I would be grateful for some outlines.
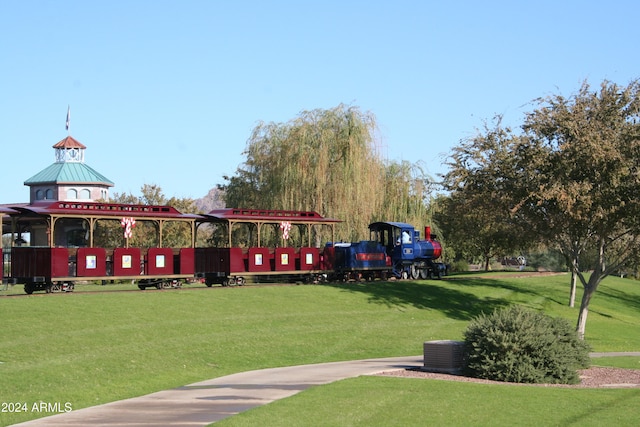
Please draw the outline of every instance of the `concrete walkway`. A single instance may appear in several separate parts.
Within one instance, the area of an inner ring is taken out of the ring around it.
[[[291,396],[313,386],[324,384],[347,378],[378,373],[383,371],[423,366],[423,355],[416,356],[328,363],[251,371],[235,374],[143,396],[55,415],[19,424],[18,426],[42,427],[69,426],[121,426],[134,427],[147,426],[186,427],[203,426],[258,406],[264,405],[275,400]]]
[[[640,356],[640,352],[607,352],[601,353],[597,352],[593,352],[588,355],[592,358],[609,357],[620,357],[629,356],[636,357]]]

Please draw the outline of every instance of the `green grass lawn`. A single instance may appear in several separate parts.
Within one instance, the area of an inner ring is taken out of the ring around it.
[[[395,378],[363,376],[309,389],[289,398],[233,416],[214,424],[221,427],[258,426],[399,426],[572,426],[637,426],[640,418],[637,413],[640,394],[637,389],[606,390],[596,389],[567,389],[547,387],[512,385],[492,385],[409,378]]]
[[[203,287],[179,290],[98,293],[82,292],[94,286],[78,286],[75,293],[8,297],[0,291],[0,402],[70,402],[74,409],[150,393],[232,373],[262,368],[358,359],[422,354],[422,342],[437,339],[459,339],[472,316],[516,303],[576,322],[578,308],[568,308],[568,275],[518,278],[496,274],[492,276],[466,275],[440,281],[403,282],[210,289]],[[411,425],[413,420],[442,424],[453,412],[452,424],[488,424],[486,412],[500,411],[502,418],[493,418],[499,423],[532,423],[536,419],[547,419],[552,424],[583,423],[586,409],[602,405],[601,415],[614,408],[624,423],[640,424],[640,417],[633,408],[640,404],[640,390],[569,390],[524,386],[486,386],[397,378],[362,377],[315,388],[290,398],[224,421],[230,425],[254,425],[256,415],[264,425],[300,425],[299,420],[318,419],[329,425]],[[587,327],[587,339],[595,351],[640,351],[640,283],[608,277],[593,299]],[[0,413],[0,425],[7,425],[39,416],[29,411],[24,413]],[[640,358],[601,359],[597,363],[639,368]],[[549,418],[549,406],[565,412],[564,418]],[[336,408],[329,417],[326,401]],[[121,285],[107,285],[99,289],[118,289]],[[616,418],[601,418],[612,423]]]

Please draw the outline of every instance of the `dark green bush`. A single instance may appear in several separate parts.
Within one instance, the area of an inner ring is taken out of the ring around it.
[[[461,260],[457,260],[459,261],[454,261],[451,265],[451,271],[454,272],[465,272],[469,271],[469,264],[467,261]]]
[[[566,320],[553,318],[542,313],[517,306],[512,306],[489,315],[483,314],[475,318],[470,324],[464,334],[465,340],[465,368],[467,375],[474,377],[507,382],[528,383],[550,383],[573,384],[580,382],[577,370],[589,367],[589,345],[579,338],[576,332]]]

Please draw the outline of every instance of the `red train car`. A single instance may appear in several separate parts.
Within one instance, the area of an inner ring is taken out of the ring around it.
[[[270,210],[225,208],[211,211],[198,221],[198,227],[211,227],[218,247],[195,248],[195,274],[204,278],[208,286],[215,284],[243,284],[247,278],[257,281],[283,277],[315,282],[320,275],[327,273],[323,260],[321,246],[324,240],[335,240],[335,226],[340,220],[323,217],[316,212],[306,211]]]
[[[322,239],[334,240],[336,219],[322,218],[317,212],[244,209],[218,209],[203,215],[183,214],[172,207],[89,202],[44,201],[36,203],[2,206],[0,212],[3,225],[3,235],[10,235],[14,245],[7,254],[9,269],[2,274],[12,283],[24,283],[26,292],[72,290],[78,281],[134,280],[140,288],[173,286],[181,281],[202,278],[209,287],[215,284],[243,284],[248,279],[263,281],[273,277],[310,281],[327,272],[322,257]],[[196,233],[208,229],[212,236],[205,247],[196,247]]]
[[[0,253],[2,261],[0,265],[0,271],[3,281],[6,286],[5,277],[5,265],[10,264],[10,259],[9,257],[10,253],[4,253],[3,250],[2,245],[0,245]],[[3,237],[4,235],[4,224],[5,218],[10,218],[10,216],[18,213],[17,211],[6,206],[0,205],[0,222],[3,226]]]
[[[174,280],[193,278],[195,230],[196,215],[182,214],[173,207],[86,202],[43,201],[32,204],[5,206],[3,216],[3,235],[9,234],[14,245],[10,252],[10,271],[4,272],[8,280],[14,283],[24,283],[26,293],[38,291],[73,290],[74,283],[80,280],[100,280],[129,279],[138,281],[139,288],[171,286]],[[177,234],[180,241],[178,247],[174,245]]]

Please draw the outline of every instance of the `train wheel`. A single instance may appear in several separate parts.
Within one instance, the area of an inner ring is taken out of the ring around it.
[[[404,269],[401,273],[401,279],[403,280],[407,280],[409,276],[408,272],[405,270]]]
[[[417,280],[419,277],[419,271],[416,267],[415,265],[411,265],[410,271],[411,275],[411,277],[413,280]]]
[[[419,271],[420,277],[421,279],[425,280],[429,278],[429,274],[427,269],[422,269]]]

